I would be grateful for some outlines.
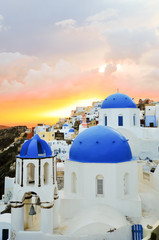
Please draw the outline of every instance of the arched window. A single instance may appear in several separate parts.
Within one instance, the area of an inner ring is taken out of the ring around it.
[[[133,124],[135,127],[136,123],[136,115],[134,113],[133,118]]]
[[[103,196],[104,193],[103,188],[103,183],[104,177],[100,175],[99,174],[96,178],[96,195],[99,196]]]
[[[123,126],[123,117],[124,116],[120,115],[118,117],[118,126]]]
[[[73,172],[71,178],[71,189],[72,193],[76,193],[77,191],[77,179],[76,174],[77,173]]]
[[[107,126],[107,116],[105,116],[105,126]]]
[[[130,190],[129,187],[130,189],[129,182],[129,174],[127,173],[125,173],[124,178],[124,195],[128,195],[130,191]]]
[[[33,163],[29,163],[27,166],[27,184],[34,184],[35,182],[35,165]]]
[[[44,184],[48,184],[49,182],[49,165],[47,161],[44,165]]]
[[[17,184],[20,184],[20,162],[18,162],[17,175]]]

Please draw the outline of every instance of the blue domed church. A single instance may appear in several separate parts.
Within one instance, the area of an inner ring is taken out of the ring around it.
[[[109,96],[104,100],[99,113],[99,123],[104,126],[109,126],[115,128],[115,129],[120,128],[126,128],[128,129],[134,127],[132,128],[139,127],[140,125],[140,112],[132,98],[131,98],[125,94],[120,93],[116,93]]]
[[[88,232],[93,228],[98,232],[97,227],[94,227],[100,224],[105,229],[110,227],[109,224],[105,218],[110,213],[112,218],[114,218],[114,223],[112,227],[118,228],[120,224],[119,223],[123,217],[120,216],[127,216],[133,218],[137,218],[141,217],[141,201],[138,192],[138,184],[137,161],[132,156],[131,150],[129,146],[128,141],[124,136],[112,128],[98,125],[98,126],[89,128],[77,136],[74,141],[70,150],[69,158],[65,163],[64,193],[60,209],[62,218],[73,218],[77,215],[79,220],[81,215],[83,218],[83,227],[82,222],[76,225],[76,232],[82,232],[82,229]],[[97,213],[98,209],[102,213],[99,220]],[[88,214],[84,214],[85,210]]]

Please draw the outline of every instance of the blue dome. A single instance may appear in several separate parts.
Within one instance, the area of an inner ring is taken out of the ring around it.
[[[69,131],[70,132],[74,132],[74,129],[71,128]]]
[[[68,126],[68,124],[64,124],[63,126]]]
[[[69,160],[74,161],[86,163],[117,163],[131,161],[132,159],[132,155],[130,147],[125,137],[111,127],[106,127],[99,125],[97,126],[88,128],[77,136],[74,141],[70,150],[69,156]]]
[[[52,152],[50,147],[47,143],[47,142],[43,140],[38,136],[40,135],[36,135],[31,139],[29,140],[24,143],[21,149],[20,154],[18,157],[23,158],[43,158],[50,157],[52,156]]]
[[[137,108],[135,103],[132,98],[131,98],[125,94],[117,93],[115,94],[113,94],[107,97],[103,102],[101,108]]]

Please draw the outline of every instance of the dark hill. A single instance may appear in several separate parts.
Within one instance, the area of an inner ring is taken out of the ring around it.
[[[19,153],[21,146],[26,139],[27,134],[26,133],[27,127],[25,126],[16,126],[18,127],[13,127],[5,129],[0,129],[0,199],[4,192],[4,180],[5,176],[14,177],[15,175],[15,165],[16,155]]]
[[[10,128],[8,126],[0,125],[0,129],[5,129]]]

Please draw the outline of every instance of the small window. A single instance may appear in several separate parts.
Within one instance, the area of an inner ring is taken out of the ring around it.
[[[96,179],[96,195],[99,196],[103,196],[103,177],[101,176],[97,176]]]
[[[133,115],[133,124],[135,127],[136,123],[136,115]]]
[[[107,116],[105,116],[105,126],[107,126]]]
[[[97,194],[103,194],[103,179],[97,179]]]
[[[118,116],[118,126],[123,126],[123,116]]]

